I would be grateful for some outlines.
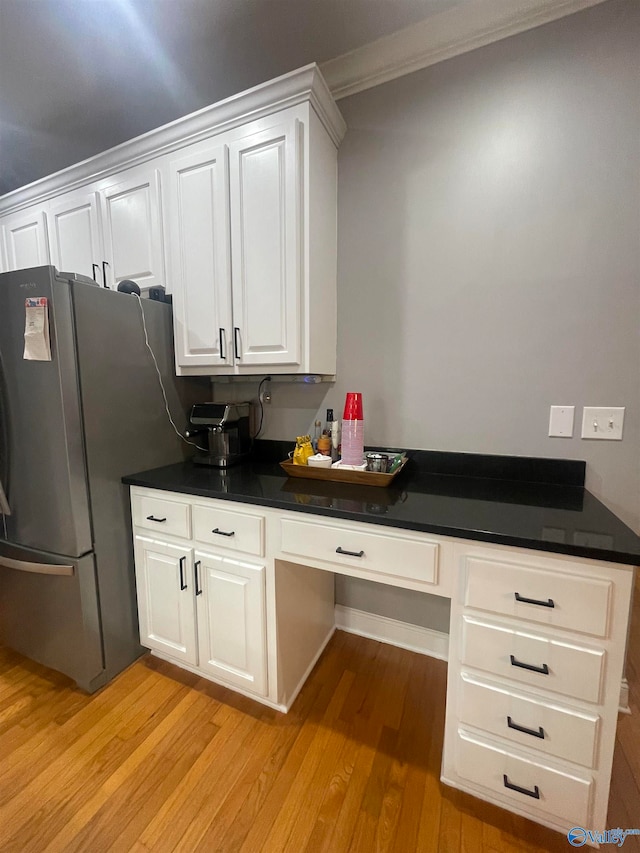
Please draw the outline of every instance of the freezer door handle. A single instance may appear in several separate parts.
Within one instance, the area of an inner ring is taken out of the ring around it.
[[[1,480],[0,482],[0,513],[7,516],[11,515],[11,511]]]
[[[73,576],[74,572],[74,567],[70,565],[61,565],[31,562],[13,559],[4,556],[0,556],[0,567],[35,573],[50,575],[69,576]]]

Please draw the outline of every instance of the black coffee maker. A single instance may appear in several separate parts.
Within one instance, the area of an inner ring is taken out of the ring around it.
[[[187,437],[197,439],[199,447],[193,459],[195,464],[211,466],[224,469],[246,458],[251,449],[250,422],[250,402],[245,402],[194,403],[189,417],[192,427],[186,433]]]

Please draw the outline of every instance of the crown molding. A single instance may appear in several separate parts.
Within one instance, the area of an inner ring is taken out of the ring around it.
[[[346,131],[346,124],[317,65],[313,63],[192,113],[87,159],[4,195],[0,199],[0,215],[20,210],[37,201],[44,202],[58,195],[104,179],[156,157],[179,149],[249,121],[309,101],[337,148]]]
[[[319,67],[335,99],[340,99],[376,86],[450,58],[596,5],[606,0],[473,0],[432,16],[418,23],[324,63]]]

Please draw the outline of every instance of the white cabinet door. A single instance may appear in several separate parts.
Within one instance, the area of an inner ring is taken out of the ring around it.
[[[142,289],[164,284],[164,253],[160,199],[160,171],[152,164],[146,164],[123,172],[118,181],[100,188],[100,192],[106,259],[109,265],[107,273],[107,285],[115,289],[120,281],[132,278]]]
[[[67,193],[51,202],[47,221],[51,254],[51,261],[59,270],[79,273],[93,278],[104,285],[103,276],[105,272],[102,236],[99,209],[99,199],[98,194],[85,188]]]
[[[8,271],[45,265],[50,263],[45,214],[41,206],[3,217],[1,222],[4,248],[4,270]]]
[[[201,670],[223,681],[263,696],[267,694],[265,586],[265,567],[234,558],[196,551],[195,555],[199,664]]]
[[[231,337],[233,329],[231,310],[231,280],[229,239],[228,188],[228,151],[226,146],[207,142],[192,146],[187,153],[170,159],[167,166],[168,185],[167,206],[170,263],[173,298],[176,363],[178,367],[218,367],[233,364]]]
[[[255,121],[247,125],[240,137],[230,142],[230,185],[233,304],[233,351],[238,368],[277,365],[299,365],[301,358],[300,302],[301,252],[300,220],[302,208],[300,122],[292,116],[279,122],[272,117]]]
[[[197,653],[194,598],[193,553],[191,548],[178,546],[156,541],[140,535],[135,535],[135,563],[141,643],[148,648],[157,650],[186,663],[197,665]]]

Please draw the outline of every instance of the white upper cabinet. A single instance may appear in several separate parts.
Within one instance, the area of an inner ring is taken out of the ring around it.
[[[73,272],[91,277],[102,284],[105,270],[98,194],[87,187],[61,195],[50,203],[47,218],[51,263],[61,271]]]
[[[301,364],[301,328],[300,305],[303,297],[300,259],[302,182],[299,142],[302,136],[302,125],[295,116],[295,111],[288,111],[276,121],[265,119],[249,124],[246,135],[230,144],[230,197],[233,297],[233,347],[235,363],[239,368],[285,366],[297,370]]]
[[[105,258],[107,264],[106,285],[115,289],[120,281],[132,278],[142,289],[164,284],[164,254],[162,230],[162,216],[160,204],[160,171],[151,163],[124,172],[107,185],[101,184],[99,193],[101,201],[104,234]]]
[[[230,354],[232,327],[228,195],[228,147],[215,141],[189,146],[188,153],[179,153],[169,159],[167,166],[167,198],[169,238],[171,249],[171,280],[173,287],[174,327],[176,362],[180,368],[218,367],[233,361]]]
[[[49,251],[47,238],[46,217],[40,205],[3,217],[1,221],[2,229],[2,240],[4,253],[3,270],[8,271],[39,266],[49,263]]]
[[[4,269],[13,269],[52,263],[62,270],[89,275],[105,286],[115,288],[122,279],[132,279],[143,289],[161,285],[173,294],[176,370],[179,375],[335,374],[337,327],[337,149],[347,127],[317,66],[313,64],[229,98],[0,198],[0,218]]]

